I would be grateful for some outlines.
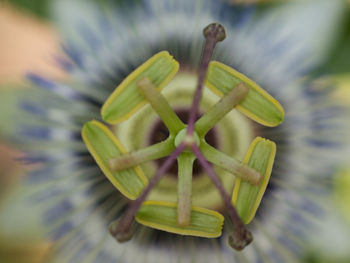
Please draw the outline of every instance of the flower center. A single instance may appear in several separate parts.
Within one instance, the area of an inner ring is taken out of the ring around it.
[[[249,146],[255,135],[251,121],[237,111],[233,110],[217,123],[213,129],[208,132],[205,138],[206,142],[212,146],[237,159],[242,160]],[[136,150],[165,140],[168,135],[168,130],[150,106],[146,106],[132,116],[128,121],[120,123],[113,128],[116,135],[130,151]],[[175,111],[181,120],[186,124],[192,100],[194,90],[196,86],[197,78],[196,72],[184,71],[176,75],[168,85],[163,89],[162,93]],[[193,167],[193,182],[192,186],[193,196],[193,205],[216,210],[221,212],[224,206],[220,195],[208,176],[200,166],[196,160]],[[148,200],[160,200],[176,202],[177,198],[177,164],[175,163],[154,189],[150,193]],[[206,88],[203,92],[199,115],[203,114],[220,99],[219,97]],[[213,166],[214,169],[222,181],[227,193],[231,193],[235,182],[235,177],[231,174],[223,169]],[[147,177],[151,178],[166,158],[143,164],[141,166]]]
[[[164,141],[169,135],[169,131],[161,120],[157,118],[152,125],[148,145],[152,145]],[[215,127],[207,133],[205,137],[206,142],[213,147],[218,148],[217,128]],[[179,108],[174,110],[176,113],[183,122],[186,122],[189,116],[190,108]],[[193,168],[193,177],[197,177],[204,174],[203,168],[199,164],[197,160],[195,160]],[[169,170],[167,175],[172,177],[177,178],[178,173],[177,164],[173,164]],[[158,168],[160,167],[166,158],[162,158],[154,161]],[[203,115],[202,114],[198,114],[198,118]]]

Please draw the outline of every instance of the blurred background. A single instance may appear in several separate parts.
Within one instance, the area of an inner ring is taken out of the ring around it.
[[[1,0],[0,5],[0,96],[9,90],[14,90],[14,97],[17,92],[25,92],[29,85],[25,77],[27,72],[35,72],[56,79],[65,79],[65,73],[55,63],[54,57],[64,56],[61,47],[60,37],[51,20],[50,0],[21,0],[5,1]],[[46,262],[52,244],[43,237],[35,213],[31,207],[14,207],[16,196],[16,190],[22,178],[32,169],[36,169],[36,165],[25,165],[18,161],[22,155],[21,151],[0,134],[0,263],[9,262]],[[327,81],[331,80],[335,85],[337,99],[346,104],[350,104],[350,8],[348,8],[346,18],[340,30],[341,34],[332,47],[332,53],[319,70],[327,73]],[[341,226],[349,228],[345,231],[339,230],[339,233],[346,233],[350,228],[350,163],[348,167],[339,167],[334,183],[334,201],[333,199],[335,217],[342,217],[347,224]],[[335,255],[326,250],[331,247],[326,239],[317,241],[301,262],[350,262],[350,258],[344,251],[344,256]],[[279,4],[278,1],[248,1],[240,0],[241,4],[256,3],[264,10]],[[6,105],[0,105],[0,125],[5,127],[7,109]],[[16,209],[27,212],[25,217],[18,218],[10,212]],[[327,238],[329,234],[325,228],[325,233],[319,235]]]

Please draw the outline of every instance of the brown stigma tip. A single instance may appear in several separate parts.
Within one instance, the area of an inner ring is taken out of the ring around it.
[[[210,24],[206,27],[203,30],[203,34],[205,38],[213,38],[217,41],[219,42],[224,40],[226,37],[225,29],[224,28],[221,24],[217,23],[213,23],[211,24]]]
[[[250,232],[244,228],[243,229],[235,230],[235,232],[230,235],[229,234],[228,241],[229,245],[236,250],[239,251],[243,250],[243,249],[253,241],[253,237],[251,233],[252,232]]]
[[[120,243],[126,242],[130,240],[132,238],[133,234],[132,227],[130,226],[123,226],[123,224],[119,221],[121,220],[115,220],[117,221],[113,221],[109,226],[109,231],[112,236]]]

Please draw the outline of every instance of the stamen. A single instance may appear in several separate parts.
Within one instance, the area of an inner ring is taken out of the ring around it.
[[[117,241],[122,242],[128,241],[132,236],[132,226],[135,220],[135,216],[138,210],[142,204],[146,199],[151,190],[155,187],[158,182],[171,166],[176,159],[183,151],[187,147],[183,144],[180,144],[166,160],[163,164],[155,174],[152,179],[149,180],[149,183],[145,189],[142,193],[136,200],[131,203],[126,211],[122,217],[116,221],[111,223],[109,229],[112,236],[116,238]]]
[[[241,250],[253,241],[253,238],[251,234],[245,227],[236,210],[232,204],[230,198],[227,194],[220,180],[206,160],[197,145],[192,145],[191,148],[200,163],[206,171],[212,181],[219,191],[222,198],[226,206],[229,215],[232,221],[235,228],[233,233],[229,237],[228,241],[231,247],[237,250]]]
[[[185,126],[170,106],[167,101],[161,93],[157,90],[155,85],[151,81],[149,78],[145,77],[138,81],[138,88],[143,97],[148,101],[169,130],[170,134],[175,134],[185,127]]]
[[[229,112],[238,104],[243,100],[249,91],[249,89],[243,83],[239,83],[236,87],[232,89],[212,107],[210,108],[208,112],[201,117],[195,124],[195,130],[201,138],[204,138],[208,131],[213,128],[216,123],[218,122]]]
[[[256,185],[260,183],[262,176],[259,172],[245,164],[231,157],[209,145],[209,144],[202,140],[200,145],[200,149],[202,153],[206,160],[228,171],[237,177],[251,184]]]
[[[179,226],[189,226],[191,218],[192,196],[192,179],[193,163],[196,157],[191,153],[182,152],[177,158],[178,162],[178,185],[177,208],[177,222]]]
[[[128,153],[121,156],[118,156],[110,160],[109,161],[109,165],[112,171],[119,171],[133,167],[146,162],[162,158],[167,156],[171,154],[174,149],[175,149],[174,140],[169,138],[164,141],[150,146],[145,148]]]
[[[269,127],[275,127],[283,122],[285,113],[283,108],[278,101],[269,94],[253,81],[234,69],[222,63],[215,61],[211,61],[208,67],[205,83],[207,87],[211,89],[216,94],[222,96],[231,90],[236,85],[234,84],[242,82],[253,92],[249,92],[242,102],[238,105],[236,109],[254,121]]]
[[[193,102],[188,122],[187,134],[191,135],[193,132],[195,119],[197,115],[200,101],[201,100],[203,84],[208,66],[214,51],[216,44],[221,41],[225,39],[226,36],[224,27],[217,23],[212,23],[203,30],[203,34],[206,40],[199,70],[198,81],[196,89],[193,100]]]

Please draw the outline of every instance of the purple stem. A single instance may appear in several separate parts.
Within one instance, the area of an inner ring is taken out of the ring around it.
[[[234,248],[238,250],[242,250],[245,246],[252,242],[253,239],[251,234],[245,227],[242,221],[232,203],[230,198],[227,194],[219,178],[216,174],[203,155],[196,144],[191,145],[191,149],[195,155],[199,162],[206,171],[212,181],[216,187],[219,191],[222,198],[226,206],[229,215],[232,221],[235,228],[233,234],[229,236],[229,244]]]
[[[132,225],[134,221],[135,216],[138,210],[142,204],[146,199],[149,193],[154,187],[171,166],[178,156],[178,155],[182,153],[186,146],[183,142],[172,152],[159,169],[155,174],[150,180],[146,188],[138,198],[130,204],[128,208],[120,220],[119,219],[116,225],[112,223],[110,227],[110,232],[119,242],[123,242],[129,240],[132,236]]]
[[[206,27],[203,31],[204,36],[206,39],[201,62],[199,70],[197,86],[195,92],[188,122],[187,135],[192,135],[194,130],[194,124],[196,120],[197,115],[202,94],[203,83],[206,75],[207,69],[215,48],[216,44],[220,41],[224,40],[226,36],[225,31],[223,26],[217,23],[212,23]]]

